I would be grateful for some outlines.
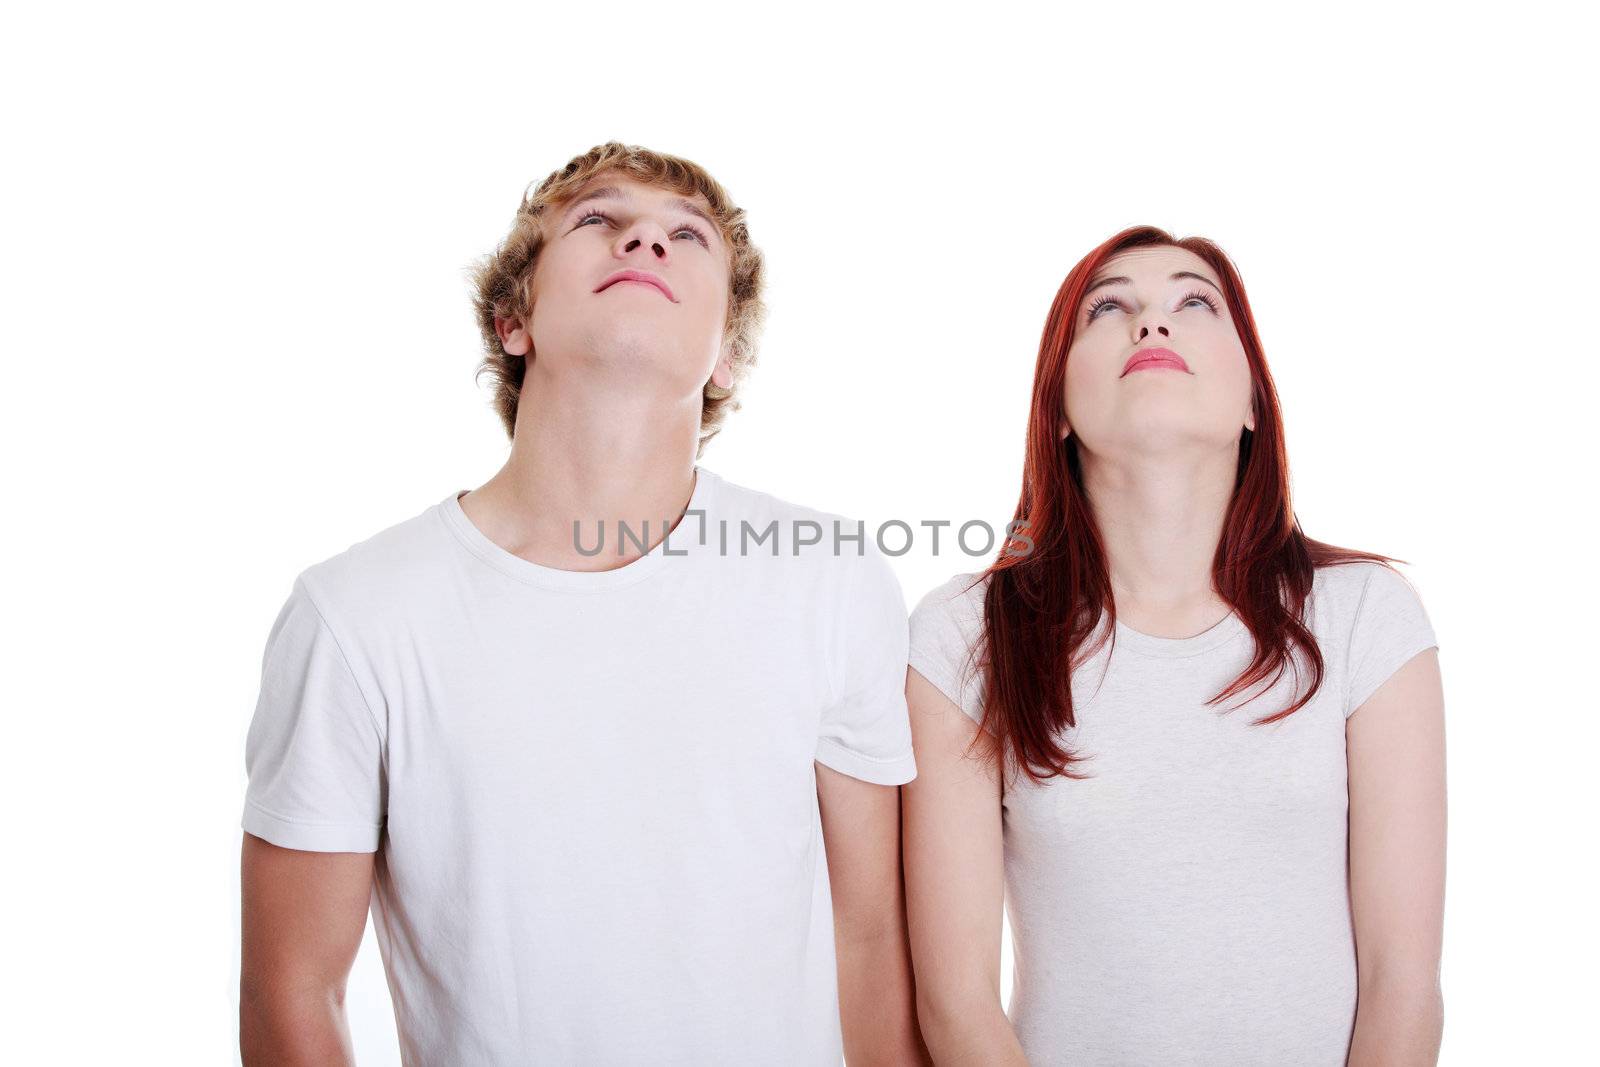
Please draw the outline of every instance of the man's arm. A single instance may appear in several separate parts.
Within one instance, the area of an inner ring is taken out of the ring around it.
[[[842,1029],[847,1062],[854,1067],[871,1064],[899,1065],[931,1063],[917,1035],[914,1012],[914,996],[905,922],[899,840],[900,818],[899,786],[873,785],[816,763],[819,802],[833,905]]]
[[[901,789],[905,813],[905,864],[908,916],[915,971],[918,1018],[922,1035],[938,1063],[974,1067],[1026,1067],[1026,1059],[1001,1005],[999,979],[1004,889],[1000,778],[992,762],[966,754],[980,727],[920,673],[909,671],[907,691],[918,776]]]
[[[1443,698],[1437,651],[1429,649],[1412,658],[1353,713],[1347,723],[1350,887],[1357,948],[1359,1000],[1349,1061],[1351,1067],[1378,1065],[1429,1067],[1437,1062],[1443,1027],[1443,1002],[1439,983],[1445,867],[1446,814]]]
[[[240,1047],[244,1067],[354,1064],[344,1006],[345,984],[364,932],[373,878],[374,853],[304,851],[279,847],[245,832],[242,853],[242,946],[240,996]]]

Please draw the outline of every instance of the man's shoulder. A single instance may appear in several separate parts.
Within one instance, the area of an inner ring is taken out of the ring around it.
[[[736,482],[713,472],[707,472],[719,482],[720,503],[730,515],[741,515],[796,518],[830,521],[835,520],[855,522],[842,514],[799,503],[784,496]]]
[[[830,569],[850,570],[864,566],[884,565],[883,555],[877,547],[877,526],[841,512],[807,504],[719,477],[716,513],[708,518],[725,522],[730,554],[740,547],[742,555],[755,553],[809,561],[810,565]]]
[[[324,612],[335,611],[345,620],[390,611],[404,591],[417,585],[426,575],[435,572],[448,535],[438,513],[440,503],[434,503],[409,517],[393,523],[304,568],[296,578]]]

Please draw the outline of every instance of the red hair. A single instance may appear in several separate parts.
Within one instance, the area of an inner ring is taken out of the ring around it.
[[[981,671],[986,684],[982,737],[1035,781],[1055,776],[1084,778],[1074,765],[1086,758],[1063,745],[1058,731],[1076,726],[1070,675],[1114,636],[1115,607],[1103,548],[1083,486],[1076,435],[1060,440],[1067,358],[1076,334],[1079,308],[1091,279],[1111,256],[1134,247],[1170,246],[1189,250],[1216,271],[1251,371],[1255,430],[1241,429],[1236,481],[1212,567],[1217,593],[1232,607],[1255,638],[1255,654],[1244,672],[1206,704],[1216,704],[1261,682],[1269,687],[1292,665],[1295,648],[1310,662],[1311,687],[1287,707],[1257,721],[1259,726],[1281,720],[1307,704],[1322,684],[1325,663],[1314,638],[1301,619],[1316,567],[1364,560],[1385,563],[1393,558],[1316,542],[1302,532],[1290,504],[1289,476],[1280,406],[1239,273],[1222,248],[1199,236],[1180,240],[1155,227],[1133,227],[1115,235],[1079,261],[1060,286],[1044,327],[1035,373],[1021,495],[1014,515],[1033,545],[1028,552],[1002,551],[987,572]],[[1104,617],[1108,623],[1092,647],[1084,648]]]

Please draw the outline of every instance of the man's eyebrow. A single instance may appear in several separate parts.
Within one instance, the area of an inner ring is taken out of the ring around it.
[[[683,198],[677,198],[668,203],[672,206],[696,216],[704,221],[716,232],[720,234],[722,228],[706,211],[689,199]]]
[[[605,186],[592,189],[584,193],[579,197],[565,205],[561,210],[564,216],[578,207],[594,200],[607,199],[618,199],[621,195],[620,190],[614,186]]]
[[[562,209],[563,216],[567,216],[575,209],[592,201],[604,199],[622,199],[623,195],[620,189],[614,186],[603,186],[588,191]],[[669,201],[668,206],[687,212],[701,219],[711,227],[717,234],[721,235],[721,228],[713,218],[702,208],[689,199],[680,197]]]
[[[1100,279],[1091,284],[1085,291],[1084,296],[1104,286],[1115,284],[1131,284],[1131,279],[1125,276],[1108,276]],[[1186,278],[1193,279],[1207,283],[1221,292],[1221,287],[1204,275],[1188,271],[1179,271],[1172,274],[1168,280],[1175,281]]]

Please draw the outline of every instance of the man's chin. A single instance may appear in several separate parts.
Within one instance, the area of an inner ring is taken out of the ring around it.
[[[663,331],[613,331],[583,339],[584,343],[566,349],[560,358],[547,360],[548,369],[581,385],[583,378],[621,383],[631,393],[656,392],[664,397],[697,394],[710,370],[701,368],[673,338],[663,336]]]
[[[710,361],[699,353],[714,353],[714,344],[706,339],[681,337],[681,324],[664,324],[655,315],[615,316],[562,335],[535,338],[538,351],[545,354],[547,369],[568,368],[579,373],[622,374],[658,381],[676,393],[678,384],[687,383],[696,391],[710,373]]]
[[[616,331],[595,339],[581,351],[583,362],[593,365],[620,366],[634,368],[641,372],[669,367],[678,359],[677,347],[659,332],[641,331]]]

